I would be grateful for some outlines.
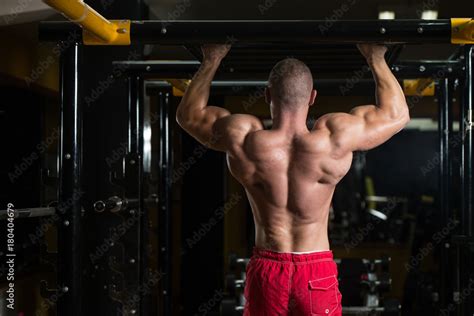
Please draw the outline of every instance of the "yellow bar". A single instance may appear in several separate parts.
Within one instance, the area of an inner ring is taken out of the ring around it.
[[[404,94],[408,96],[434,96],[435,92],[435,85],[433,80],[429,78],[424,78],[422,79],[407,79],[403,80],[403,86]]]
[[[130,44],[129,21],[109,21],[81,0],[42,0],[47,4],[61,13],[70,20],[82,26],[83,30],[84,43],[91,45],[107,44],[112,45],[126,45]]]
[[[117,31],[117,37],[111,42],[105,42],[101,39],[96,36],[92,33],[84,29],[83,32],[83,41],[84,45],[131,45],[130,34],[130,30],[131,20],[111,20],[110,22],[113,24]]]
[[[451,18],[451,43],[456,44],[474,44],[474,20],[471,18]]]
[[[172,85],[172,92],[174,96],[183,96],[185,91],[189,85],[191,81],[190,80],[180,79],[166,79],[166,81]]]

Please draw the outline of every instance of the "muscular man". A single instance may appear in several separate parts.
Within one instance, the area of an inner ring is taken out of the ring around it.
[[[341,315],[341,295],[338,289],[337,268],[330,250],[327,231],[329,209],[335,186],[349,170],[354,151],[368,150],[382,144],[403,128],[409,122],[409,113],[403,92],[384,59],[386,48],[382,46],[365,44],[358,47],[371,68],[376,84],[376,104],[355,107],[350,113],[333,113],[322,116],[315,123],[312,129],[308,130],[306,123],[309,108],[314,102],[317,92],[313,88],[313,79],[309,68],[299,60],[288,58],[276,64],[270,74],[265,95],[271,111],[274,126],[266,131],[257,117],[244,114],[232,114],[225,109],[207,105],[213,76],[230,47],[219,45],[207,45],[202,48],[204,57],[200,68],[187,90],[177,110],[177,120],[184,130],[209,148],[226,153],[230,172],[244,187],[252,208],[256,230],[256,244],[252,258],[247,268],[247,277],[245,289],[246,303],[244,315]]]

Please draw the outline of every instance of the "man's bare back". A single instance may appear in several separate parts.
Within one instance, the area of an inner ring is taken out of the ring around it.
[[[349,169],[352,161],[352,153],[348,153],[342,157],[332,157],[329,133],[321,128],[311,131],[307,130],[299,133],[290,134],[283,130],[262,130],[253,132],[249,134],[241,151],[228,157],[229,169],[236,179],[245,187],[253,212],[256,229],[256,246],[265,249],[270,249],[281,252],[319,250],[329,249],[327,234],[328,214],[332,196],[336,185]]]
[[[213,149],[226,152],[229,168],[232,174],[245,188],[252,208],[256,230],[256,247],[281,252],[309,252],[329,249],[327,229],[330,204],[336,185],[350,169],[353,151],[370,149],[384,142],[400,130],[409,121],[408,110],[403,93],[383,59],[385,48],[368,45],[360,47],[362,53],[371,65],[378,88],[377,95],[380,104],[356,107],[349,113],[334,113],[325,115],[317,120],[311,131],[306,128],[308,110],[316,96],[316,91],[312,89],[312,77],[308,73],[288,79],[293,86],[288,91],[276,83],[266,91],[267,101],[271,107],[273,126],[271,130],[264,130],[260,120],[253,116],[244,114],[231,114],[225,109],[207,105],[210,85],[216,70],[229,48],[224,46],[216,45],[203,47],[204,59],[201,68],[186,91],[177,112],[177,120],[182,127],[199,141]],[[279,73],[269,80],[277,82],[287,80],[278,76],[295,76],[294,72],[283,67]],[[287,103],[282,91],[293,97],[295,105]]]

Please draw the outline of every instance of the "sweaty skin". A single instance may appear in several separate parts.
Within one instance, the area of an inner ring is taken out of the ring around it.
[[[309,107],[313,104],[316,93],[314,89],[301,110],[289,112],[282,109],[276,100],[272,100],[271,92],[267,88],[266,95],[272,111],[273,128],[265,131],[259,118],[244,114],[232,114],[225,109],[207,105],[212,78],[230,47],[222,45],[207,45],[202,47],[204,58],[200,68],[187,89],[177,110],[177,120],[181,127],[197,140],[212,149],[225,152],[231,174],[243,185],[252,208],[256,230],[256,247],[282,252],[300,252],[328,250],[329,245],[327,229],[330,204],[336,185],[350,169],[354,151],[371,149],[383,143],[403,128],[409,122],[409,114],[403,91],[384,60],[386,48],[382,46],[363,44],[359,48],[372,70],[377,87],[376,91],[377,105],[356,106],[350,113],[330,113],[319,118],[311,130],[307,129],[306,123]]]

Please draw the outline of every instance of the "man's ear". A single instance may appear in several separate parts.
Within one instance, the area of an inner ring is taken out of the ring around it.
[[[271,95],[270,90],[267,86],[265,89],[265,102],[270,105],[271,103]]]
[[[317,92],[314,88],[311,92],[309,103],[309,106],[312,106],[314,104],[316,96],[317,96]]]

